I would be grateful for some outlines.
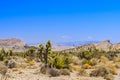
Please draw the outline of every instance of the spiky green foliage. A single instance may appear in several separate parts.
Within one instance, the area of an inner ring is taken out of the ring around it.
[[[42,61],[43,61],[44,51],[44,47],[41,43],[39,46],[38,52],[38,56],[41,60]]]
[[[47,43],[46,42],[46,47],[44,55],[45,64],[48,64],[48,53],[49,55],[52,51],[52,47],[51,42],[49,39]]]
[[[8,53],[9,56],[13,56],[13,51],[11,50],[9,50]]]
[[[5,56],[6,55],[5,50],[3,47],[0,52],[0,60],[3,61]]]
[[[27,53],[28,57],[29,55],[31,60],[34,59],[35,55],[35,51],[36,51],[34,47],[30,47]]]

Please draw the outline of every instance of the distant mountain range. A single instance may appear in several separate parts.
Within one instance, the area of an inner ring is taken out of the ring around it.
[[[64,42],[56,43],[57,45],[66,46],[75,46],[73,47],[77,46],[81,46],[89,44],[96,44],[100,42],[101,41],[74,41],[72,42]]]
[[[71,49],[67,49],[63,51],[70,52],[77,52],[85,50],[87,50],[91,49],[92,50],[96,49],[102,51],[111,51],[120,50],[120,43],[114,44],[111,43],[110,40],[107,40],[100,42],[96,44],[89,44],[81,46],[75,47]]]
[[[99,41],[82,41],[68,42],[63,42],[54,44],[54,42],[52,46],[53,51],[64,51],[62,50],[69,51],[78,51],[90,49],[96,49],[106,51],[120,50],[120,43],[114,44],[111,43],[110,40],[106,40],[101,42]],[[1,40],[0,38],[0,49],[5,48],[7,50],[11,49],[16,52],[25,51],[30,47],[28,46],[33,46],[38,47],[39,45],[39,43],[33,44],[35,43],[29,44],[27,44],[23,41],[19,39],[14,38],[12,39],[3,39]]]

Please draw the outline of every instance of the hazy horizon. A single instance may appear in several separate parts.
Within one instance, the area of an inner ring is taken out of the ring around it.
[[[18,38],[28,43],[33,43],[44,42],[48,40],[50,40],[54,42],[62,42],[81,41],[96,41],[111,40],[111,42],[116,43],[120,42],[119,34],[120,26],[120,4],[119,6],[120,1],[106,0],[83,0],[85,1],[79,0],[43,0],[45,1],[37,0],[16,0],[8,1],[10,0],[3,0],[5,1],[0,1],[0,8],[1,6],[0,15],[0,26],[1,30],[0,35],[0,39],[14,38]]]

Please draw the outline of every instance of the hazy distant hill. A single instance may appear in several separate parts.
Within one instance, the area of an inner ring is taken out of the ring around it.
[[[65,46],[81,46],[89,44],[99,43],[101,41],[74,41],[72,42],[63,42],[57,43],[58,45]]]
[[[93,49],[97,49],[101,51],[101,50],[104,51],[109,51],[120,50],[120,43],[116,44],[113,44],[109,41],[111,40],[107,40],[103,41],[99,43],[88,44],[86,45],[80,46],[70,49],[65,50],[63,51],[70,52],[78,52],[84,50]]]
[[[75,52],[78,51],[86,50],[91,49],[96,49],[106,51],[116,50],[120,50],[120,43],[116,44],[113,44],[109,41],[111,40],[106,40],[101,42],[97,41],[84,41],[86,42],[82,41],[71,42],[61,43],[55,44],[53,43],[52,47],[53,51],[63,51],[63,50],[68,52],[75,51]],[[12,49],[12,50],[17,52],[22,51],[23,51],[27,50],[29,46],[33,46],[37,47],[39,46],[38,42],[37,44],[28,45],[28,47],[25,42],[19,39],[13,38],[11,39],[3,39],[5,40],[1,39],[0,40],[0,49],[5,48],[7,50]]]
[[[0,39],[0,49],[3,48],[5,48],[7,50],[12,49],[14,51],[18,51],[16,52],[23,51],[26,49],[26,43],[23,41],[19,39],[13,38],[11,39]]]

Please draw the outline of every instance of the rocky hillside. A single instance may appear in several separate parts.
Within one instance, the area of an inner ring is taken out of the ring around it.
[[[89,44],[82,46],[76,47],[71,49],[63,50],[66,52],[78,52],[83,50],[96,49],[100,50],[101,51],[109,51],[120,50],[120,43],[116,44],[113,44],[109,41],[111,40],[106,40],[104,41],[103,41],[97,44]]]
[[[26,45],[27,44],[19,39],[14,38],[10,39],[3,39],[5,40],[1,39],[0,42],[0,49],[5,48],[7,50],[12,49],[14,51],[18,51],[16,52],[23,51],[24,51],[26,46]]]

